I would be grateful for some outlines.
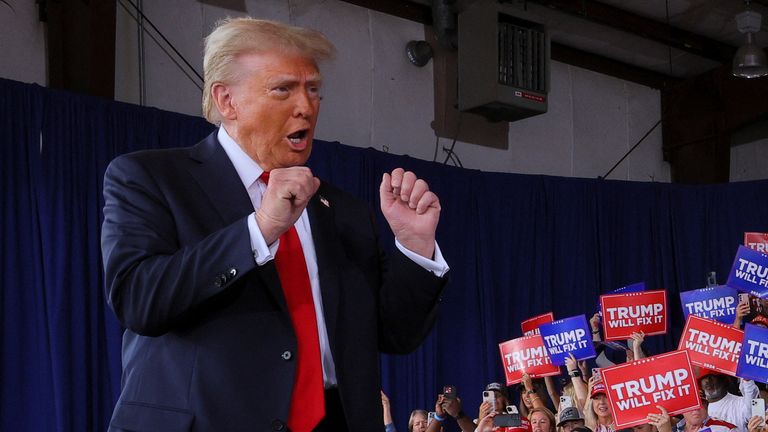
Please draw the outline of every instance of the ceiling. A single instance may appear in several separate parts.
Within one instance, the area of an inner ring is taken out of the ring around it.
[[[735,15],[747,9],[743,0],[502,0],[506,7],[525,11],[547,25],[552,43],[552,59],[561,61],[660,88],[663,82],[696,76],[730,62],[735,52],[745,38],[736,28]],[[431,0],[346,0],[351,3],[416,21],[431,24]],[[756,35],[756,43],[762,47],[768,46],[768,0],[751,0],[750,8],[763,15],[762,31]],[[454,9],[460,10],[477,0],[458,1],[436,0],[455,5]]]

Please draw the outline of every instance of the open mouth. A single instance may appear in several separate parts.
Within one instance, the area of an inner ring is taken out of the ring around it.
[[[293,144],[297,144],[301,143],[301,141],[305,139],[308,133],[308,129],[303,129],[295,132],[287,136],[288,140]]]

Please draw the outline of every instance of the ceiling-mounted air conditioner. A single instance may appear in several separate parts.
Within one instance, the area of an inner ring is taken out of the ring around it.
[[[524,12],[506,8],[494,1],[480,1],[472,4],[458,15],[458,110],[479,114],[493,121],[512,121],[547,112],[547,96],[549,89],[550,43],[545,26],[530,19]]]

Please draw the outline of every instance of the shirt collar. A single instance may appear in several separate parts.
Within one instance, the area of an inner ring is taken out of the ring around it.
[[[223,125],[219,127],[217,136],[218,140],[232,163],[245,188],[248,189],[261,175],[265,171],[230,137]]]

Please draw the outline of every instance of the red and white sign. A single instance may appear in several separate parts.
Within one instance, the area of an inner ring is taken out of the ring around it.
[[[762,253],[768,253],[768,233],[746,232],[744,234],[744,244],[745,246]]]
[[[689,315],[679,343],[678,350],[687,350],[692,364],[714,370],[728,375],[735,376],[744,335],[743,331],[722,323],[693,315]]]
[[[540,334],[539,331],[539,327],[541,324],[548,323],[554,321],[554,317],[553,312],[549,312],[526,320],[521,323],[522,332],[524,336],[528,336],[536,334]]]
[[[601,304],[604,339],[609,340],[622,340],[630,338],[633,332],[644,332],[646,336],[651,335],[663,334],[667,332],[667,313],[666,290],[661,290],[617,294],[607,294],[601,296]]]
[[[532,377],[538,377],[551,376],[560,374],[560,370],[558,366],[553,365],[540,335],[531,335],[515,339],[499,344],[499,348],[506,378],[507,385],[515,384],[521,381],[523,373],[527,373]]]
[[[693,372],[687,350],[667,353],[607,368],[600,370],[607,391],[616,430],[646,423],[648,413],[659,413],[657,405],[663,406],[671,416],[700,407],[700,402],[697,381]]]

